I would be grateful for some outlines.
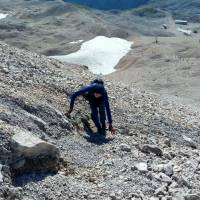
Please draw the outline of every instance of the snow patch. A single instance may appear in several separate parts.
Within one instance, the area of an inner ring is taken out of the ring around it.
[[[0,19],[3,19],[7,17],[9,15],[7,14],[0,13]]]
[[[77,64],[81,65],[85,65],[89,67],[89,70],[96,74],[103,74],[103,75],[111,73],[115,71],[114,67],[118,64],[119,60],[127,54],[131,49],[132,42],[123,39],[117,38],[110,38],[103,36],[98,36],[93,39],[89,41],[83,43],[79,51],[67,55],[57,56],[51,56],[54,58],[59,60],[63,62]]]
[[[83,42],[85,40],[77,40],[79,41],[74,41],[68,43],[70,44],[78,44]]]
[[[185,34],[186,35],[191,35],[192,31],[191,30],[187,30],[180,28],[177,29],[177,30]]]

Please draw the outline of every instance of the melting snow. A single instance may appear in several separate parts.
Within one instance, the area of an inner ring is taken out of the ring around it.
[[[177,30],[187,35],[191,35],[192,31],[191,30],[187,30],[179,28]]]
[[[74,41],[68,43],[70,44],[78,44],[84,41],[85,40],[77,40],[79,41]]]
[[[9,15],[7,14],[0,13],[0,19],[1,19],[5,18]]]
[[[118,38],[109,38],[102,36],[98,36],[93,39],[89,41],[83,43],[79,51],[67,55],[59,56],[53,56],[53,58],[57,59],[64,62],[76,64],[84,65],[88,66],[90,71],[97,74],[107,74],[111,73],[115,71],[114,67],[118,64],[119,60],[123,57],[130,51],[132,43],[126,40]]]

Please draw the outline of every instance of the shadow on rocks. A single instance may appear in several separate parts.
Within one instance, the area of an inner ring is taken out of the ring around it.
[[[19,187],[24,186],[29,183],[32,182],[36,183],[43,180],[47,177],[49,176],[53,176],[57,173],[55,172],[34,172],[32,173],[28,173],[21,175],[17,176],[13,182],[13,185]]]
[[[84,128],[84,132],[85,131],[87,135],[83,137],[89,142],[97,145],[101,145],[106,144],[112,141],[114,139],[108,138],[106,138],[106,133],[105,135],[97,132],[94,132],[91,128],[89,122],[86,120],[82,119],[83,124]]]
[[[93,143],[97,145],[101,145],[106,144],[112,141],[114,139],[108,138],[106,138],[106,135],[103,135],[99,133],[91,132],[85,132],[88,134],[85,136],[84,137],[88,142]]]

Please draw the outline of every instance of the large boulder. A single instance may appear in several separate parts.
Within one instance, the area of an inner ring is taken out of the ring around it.
[[[141,146],[140,149],[143,153],[153,153],[157,155],[158,156],[162,156],[163,154],[162,150],[158,147],[154,145],[144,144],[146,145]]]
[[[47,142],[42,140],[36,136],[32,133],[21,129],[17,129],[16,128],[15,133],[12,137],[11,141],[12,159],[11,167],[13,172],[16,173],[22,173],[32,171],[45,170],[56,170],[58,166],[59,158],[59,150],[53,145]]]

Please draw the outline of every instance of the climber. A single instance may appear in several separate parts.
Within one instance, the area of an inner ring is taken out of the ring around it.
[[[91,117],[97,129],[98,133],[105,135],[106,133],[106,112],[109,125],[109,131],[113,134],[115,134],[115,130],[112,125],[112,118],[109,104],[107,92],[105,88],[104,87],[104,83],[102,79],[95,79],[95,80],[91,82],[91,84],[87,86],[82,88],[76,92],[71,95],[70,109],[66,115],[70,117],[71,112],[73,111],[74,104],[76,97],[80,96],[81,95],[88,101],[91,109]]]

